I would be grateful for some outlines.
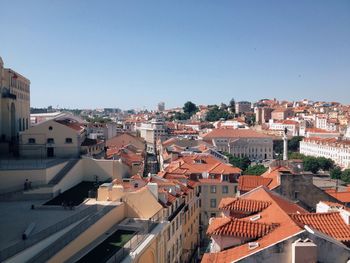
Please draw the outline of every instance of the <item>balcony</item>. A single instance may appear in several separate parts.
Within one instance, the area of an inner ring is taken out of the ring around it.
[[[2,98],[7,98],[11,99],[16,100],[16,95],[12,93],[11,94],[8,90],[8,92],[6,92],[2,94]]]
[[[184,202],[168,217],[168,221],[171,221],[175,218],[185,205],[185,202]]]

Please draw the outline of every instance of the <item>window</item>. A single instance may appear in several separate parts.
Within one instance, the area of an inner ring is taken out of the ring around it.
[[[36,142],[35,138],[29,138],[28,141],[28,143],[33,144],[37,143]]]
[[[48,128],[50,131],[54,129],[53,128],[52,126],[48,126],[50,127]]]
[[[66,138],[65,141],[67,143],[72,143],[72,138]]]
[[[215,218],[216,217],[216,213],[211,213],[210,216],[211,218]]]
[[[223,175],[223,181],[229,181],[229,176],[227,175]]]
[[[54,143],[54,139],[52,138],[48,138],[47,141],[48,144],[53,144]]]
[[[294,199],[298,199],[298,193],[300,192],[296,191],[294,193]]]
[[[210,187],[210,192],[212,193],[216,193],[216,187],[217,186],[213,185],[211,186]]]
[[[229,186],[226,185],[222,186],[222,192],[223,194],[227,194],[228,192],[228,187]]]
[[[216,199],[210,199],[210,207],[212,208],[216,208]]]

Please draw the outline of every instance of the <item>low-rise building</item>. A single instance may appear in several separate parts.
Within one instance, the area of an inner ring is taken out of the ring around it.
[[[348,244],[350,236],[349,219],[349,211],[333,206],[323,209],[322,213],[309,213],[299,206],[262,186],[260,186],[238,198],[226,198],[221,201],[220,208],[223,212],[223,217],[212,219],[207,232],[211,239],[210,252],[204,255],[202,262],[282,262],[327,262],[346,261],[350,254]]]

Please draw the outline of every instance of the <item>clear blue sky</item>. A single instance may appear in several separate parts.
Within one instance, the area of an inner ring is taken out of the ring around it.
[[[0,26],[0,53],[7,67],[11,67],[31,79],[31,106],[38,107],[49,105],[74,108],[119,107],[123,109],[148,107],[153,109],[159,101],[166,101],[166,107],[181,106],[189,99],[200,105],[227,102],[233,97],[237,100],[255,100],[265,97],[292,100],[306,98],[350,103],[350,1],[301,1],[265,1],[235,0],[223,1],[188,0],[180,1],[129,1],[82,1],[60,0],[30,1],[0,0],[1,19]]]

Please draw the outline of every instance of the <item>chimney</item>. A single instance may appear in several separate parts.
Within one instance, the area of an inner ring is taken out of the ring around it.
[[[296,240],[292,245],[292,263],[316,263],[317,261],[317,245],[311,240],[307,238],[307,239],[304,240],[300,239]]]
[[[153,183],[149,182],[147,185],[147,186],[149,190],[153,195],[156,199],[157,201],[159,197],[158,194],[158,185],[157,183]]]

